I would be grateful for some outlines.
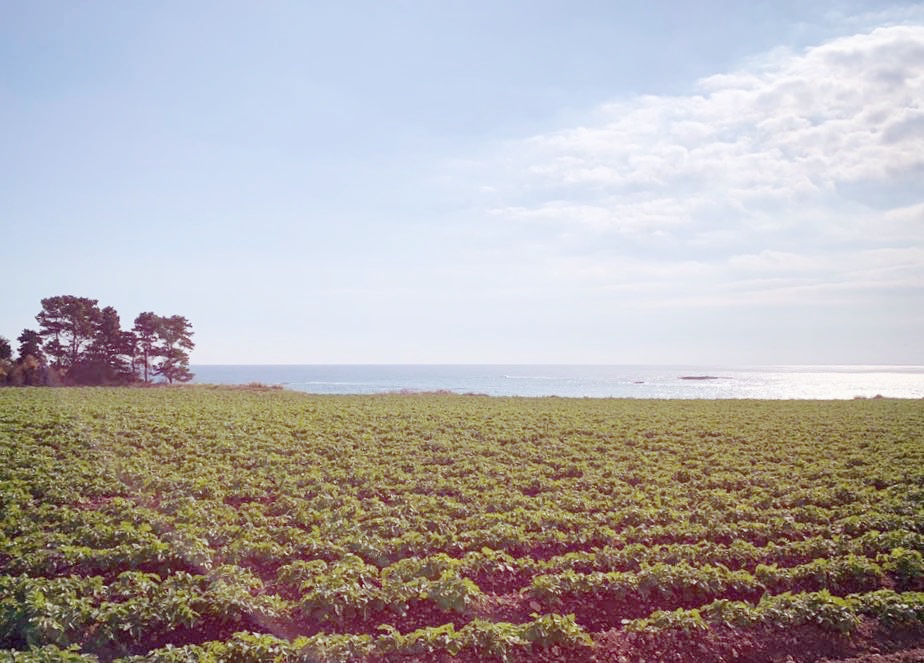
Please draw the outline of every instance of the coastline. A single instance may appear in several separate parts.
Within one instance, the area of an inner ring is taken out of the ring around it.
[[[503,396],[587,398],[694,399],[846,400],[879,396],[891,398],[924,398],[924,366],[806,366],[751,367],[607,365],[384,365],[193,365],[194,383],[235,384],[257,383],[278,385],[287,390],[319,394],[364,394],[405,392],[438,392],[469,393]]]

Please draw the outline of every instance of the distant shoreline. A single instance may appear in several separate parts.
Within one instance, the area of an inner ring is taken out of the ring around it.
[[[736,368],[730,366],[656,365],[285,365],[193,365],[194,384],[280,385],[287,390],[319,394],[366,394],[408,392],[434,392],[473,393],[493,396],[710,400],[715,399],[787,400],[848,400],[860,397],[924,398],[924,367],[873,367],[869,366]]]

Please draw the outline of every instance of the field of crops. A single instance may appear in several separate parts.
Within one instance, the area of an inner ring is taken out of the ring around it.
[[[663,401],[512,399],[446,395],[323,397],[278,391],[194,387],[142,389],[0,389],[0,660],[66,661],[613,660],[749,661],[838,659],[879,652],[924,654],[924,402],[883,400],[828,402]]]

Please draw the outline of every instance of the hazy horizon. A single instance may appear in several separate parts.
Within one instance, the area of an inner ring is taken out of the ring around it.
[[[924,398],[924,366],[763,366],[611,365],[514,364],[498,365],[360,365],[200,365],[192,367],[196,384],[276,385],[286,389],[315,394],[451,393],[527,397],[701,399],[806,399],[815,400],[869,398]]]
[[[120,311],[123,329],[142,311],[186,316],[193,326],[195,365],[636,365],[737,366],[924,365],[924,4],[908,1],[714,2],[694,7],[678,2],[420,2],[206,3],[0,2],[0,208],[7,278],[0,309],[0,334],[14,342],[23,328],[35,328],[41,298],[67,294],[93,298]]]

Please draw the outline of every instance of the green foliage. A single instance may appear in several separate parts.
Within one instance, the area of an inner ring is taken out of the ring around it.
[[[816,624],[834,633],[850,633],[862,616],[888,624],[919,624],[924,614],[924,526],[920,509],[924,492],[924,413],[917,402],[873,401],[826,403],[569,401],[442,396],[312,397],[284,391],[188,388],[173,389],[0,390],[0,640],[15,660],[244,661],[354,660],[377,656],[520,658],[539,648],[559,648],[579,659],[593,643],[590,631],[619,626],[652,634],[675,629],[692,637],[721,623],[743,628]]]
[[[812,624],[844,634],[852,632],[859,623],[860,612],[852,599],[833,596],[826,590],[813,593],[766,595],[757,604],[721,599],[697,609],[678,609],[672,612],[658,611],[646,618],[629,621],[624,628],[631,631],[658,632],[666,630],[681,630],[689,632],[708,628],[709,623],[741,627],[753,624],[760,624],[782,629],[805,624]]]
[[[349,554],[333,565],[326,565],[322,571],[302,582],[301,589],[305,592],[298,604],[298,609],[304,617],[324,622],[342,623],[354,619],[364,619],[374,612],[384,607],[384,602],[377,583],[378,569],[365,563],[357,556]]]
[[[899,587],[910,588],[920,584],[924,578],[924,555],[918,550],[913,550],[898,546],[887,552],[880,553],[877,557],[877,561],[881,564],[883,571],[894,577]]]
[[[899,593],[887,589],[857,595],[853,595],[849,597],[857,612],[874,617],[886,623],[909,624],[924,623],[924,592],[913,592]]]
[[[442,573],[439,578],[428,583],[421,593],[421,597],[431,600],[444,612],[464,613],[468,607],[481,593],[479,587],[473,582],[467,578],[462,578],[452,571],[448,570]]]
[[[720,599],[698,609],[678,609],[672,612],[658,611],[643,619],[626,620],[626,630],[654,633],[669,630],[689,631],[708,628],[710,624],[723,624],[736,627],[746,627],[757,623],[781,629],[806,624],[817,625],[834,632],[849,634],[858,626],[861,614],[873,617],[887,623],[913,624],[924,621],[924,594],[916,592],[900,593],[887,589],[855,594],[844,597],[835,596],[826,590],[810,593],[766,595],[756,604]]]
[[[385,632],[375,640],[375,652],[381,654],[395,654],[430,657],[435,658],[440,652],[455,656],[464,651],[469,651],[482,660],[508,660],[516,653],[532,647],[546,648],[556,646],[579,650],[592,645],[592,638],[576,623],[573,615],[546,614],[541,616],[535,615],[531,622],[516,624],[475,619],[456,631],[452,622],[438,627],[429,627],[402,634],[389,625],[383,625],[378,628]]]
[[[33,647],[26,651],[0,650],[0,655],[4,656],[2,660],[11,663],[95,663],[99,661],[96,655],[80,653],[78,646],[73,646],[63,649],[53,645],[46,645],[41,647]]]
[[[533,614],[534,620],[526,625],[522,633],[523,639],[530,643],[543,647],[549,647],[555,645],[560,645],[570,648],[588,646],[592,645],[592,638],[576,623],[573,613],[565,616],[552,613],[543,615]]]

